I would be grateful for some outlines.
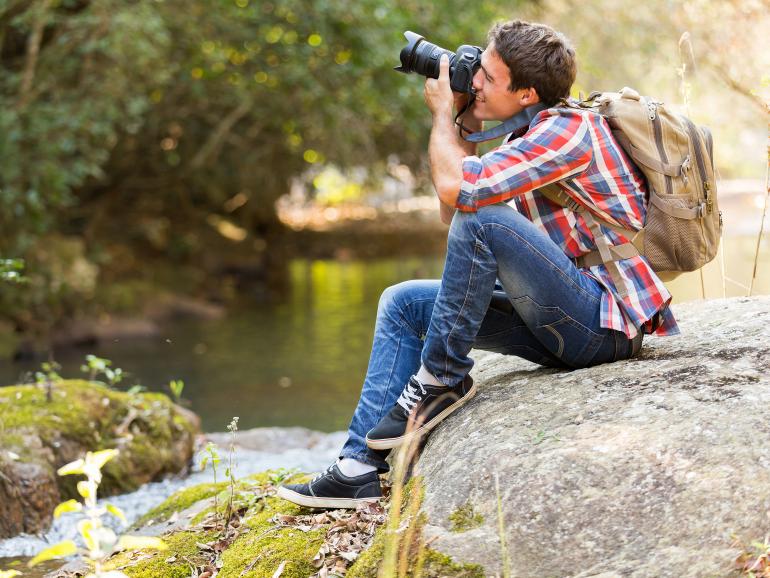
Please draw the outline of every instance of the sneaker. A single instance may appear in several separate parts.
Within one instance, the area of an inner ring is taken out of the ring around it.
[[[476,394],[476,386],[469,375],[459,385],[452,387],[445,387],[422,384],[413,376],[389,413],[367,434],[366,443],[371,449],[391,449],[410,442],[415,438],[425,434]],[[407,427],[410,422],[410,416],[413,416],[410,427],[411,431],[407,433]]]
[[[312,479],[309,483],[299,484],[289,484],[279,487],[276,495],[298,505],[315,508],[355,508],[359,505],[368,502],[376,502],[382,497],[379,477],[376,471],[353,477],[344,476],[335,463]]]

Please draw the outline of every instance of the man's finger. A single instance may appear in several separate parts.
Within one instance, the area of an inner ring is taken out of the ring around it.
[[[442,54],[440,58],[439,80],[448,79],[449,73],[449,60],[447,54]]]

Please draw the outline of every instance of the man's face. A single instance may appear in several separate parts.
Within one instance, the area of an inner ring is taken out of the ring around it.
[[[472,85],[476,92],[476,99],[471,111],[474,118],[481,120],[505,120],[518,113],[527,106],[536,102],[529,102],[527,95],[530,89],[509,90],[510,82],[510,71],[495,49],[494,44],[490,43],[481,56],[481,65],[474,76]]]

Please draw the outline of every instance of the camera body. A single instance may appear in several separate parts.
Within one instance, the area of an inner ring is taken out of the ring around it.
[[[447,54],[449,61],[450,86],[454,92],[473,94],[472,81],[474,75],[480,66],[482,47],[467,45],[461,45],[455,53],[442,48],[425,40],[425,38],[411,31],[407,31],[403,34],[407,40],[407,45],[401,50],[400,55],[401,66],[394,69],[404,73],[414,72],[430,78],[438,78],[440,71],[440,59],[442,54]]]

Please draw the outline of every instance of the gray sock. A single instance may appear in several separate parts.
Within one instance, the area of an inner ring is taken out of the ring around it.
[[[350,458],[340,458],[337,463],[339,469],[342,474],[348,477],[356,477],[377,470],[375,466]]]
[[[424,385],[431,385],[435,386],[446,387],[446,385],[441,382],[432,374],[426,369],[424,365],[421,365],[419,371],[415,376],[418,381]]]

